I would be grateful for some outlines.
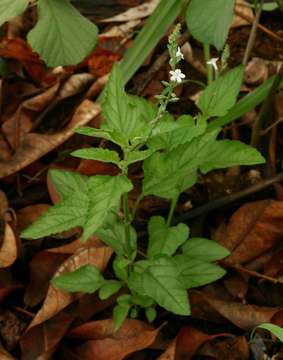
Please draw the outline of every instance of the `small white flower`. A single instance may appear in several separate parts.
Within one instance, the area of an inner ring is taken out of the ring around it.
[[[181,57],[181,59],[184,59],[184,56],[182,52],[181,51],[180,47],[179,46],[176,53],[176,57]]]
[[[208,64],[212,65],[216,72],[218,70],[217,63],[217,62],[219,58],[211,58],[211,60],[207,61],[207,65]]]
[[[185,78],[185,76],[181,71],[180,69],[176,69],[175,71],[170,71],[171,76],[170,79],[172,81],[178,81],[176,82],[181,83],[183,78]]]

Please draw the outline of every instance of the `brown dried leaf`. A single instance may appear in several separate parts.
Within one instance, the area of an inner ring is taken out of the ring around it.
[[[90,264],[96,266],[102,273],[105,268],[113,252],[111,248],[104,246],[106,247],[79,249],[60,266],[54,275],[54,277],[61,275],[67,272],[73,271],[86,264]],[[74,301],[80,298],[85,293],[72,293],[61,290],[57,288],[50,284],[47,295],[42,307],[37,314],[29,326],[28,330],[37,325],[42,323],[51,318]]]
[[[5,229],[4,236],[2,244],[0,251],[0,268],[4,268],[9,266],[13,264],[16,260],[18,256],[18,245],[16,236],[11,226],[7,221],[5,224]]]
[[[1,342],[0,344],[0,356],[1,360],[17,360],[7,352],[3,346]]]
[[[231,255],[224,260],[224,263],[231,264],[241,264],[246,263],[251,260],[262,254],[271,248],[279,241],[283,234],[283,202],[272,200],[257,201],[259,202],[248,203],[239,208],[232,216],[226,228],[226,230],[219,240],[219,243],[227,248],[231,251]]]
[[[49,152],[67,140],[74,134],[73,130],[80,126],[86,125],[88,122],[101,113],[101,109],[100,104],[88,100],[84,100],[78,107],[69,125],[61,131],[53,135],[29,133],[25,138],[22,145],[15,154],[14,158],[9,161],[2,161],[0,164],[0,178],[2,178],[12,174],[18,171]]]
[[[35,204],[37,205],[33,205],[27,206],[17,211],[17,229],[20,233],[21,232],[25,229],[41,216],[50,208],[50,205],[46,204]]]
[[[250,5],[247,1],[243,0],[236,0],[235,6],[234,8],[238,13],[248,17],[253,21],[254,20],[254,16],[253,11],[249,6]],[[249,22],[240,16],[238,15],[234,15],[234,18],[231,26],[232,28],[246,25],[250,25],[250,22]]]

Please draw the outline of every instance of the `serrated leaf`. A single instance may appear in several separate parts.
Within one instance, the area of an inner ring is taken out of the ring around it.
[[[226,140],[222,140],[214,143],[210,146],[210,151],[207,155],[206,159],[201,162],[200,169],[203,174],[205,174],[214,169],[224,168],[233,166],[238,165],[251,165],[260,164],[265,162],[265,160],[261,154],[254,148],[239,141]]]
[[[192,258],[186,255],[177,255],[172,259],[174,259],[179,272],[179,277],[183,284],[186,289],[202,286],[208,284],[217,280],[224,276],[227,272],[222,268],[209,262],[205,262],[194,258]]]
[[[53,67],[71,65],[76,65],[86,57],[92,50],[98,38],[98,30],[95,24],[91,22],[84,17],[66,0],[40,0],[38,4],[38,21],[35,27],[27,35],[28,43],[32,46],[33,50],[39,53],[41,59],[45,61],[48,66]]]
[[[186,20],[188,28],[193,37],[202,42],[213,45],[220,51],[223,48],[227,38],[229,29],[232,23],[234,14],[233,12],[234,0],[192,0],[187,12]]]
[[[104,300],[108,298],[120,290],[120,289],[123,285],[123,283],[116,280],[105,280],[103,284],[101,286],[99,290],[99,298],[102,300]]]
[[[73,156],[85,159],[94,160],[105,162],[113,163],[117,165],[119,164],[120,160],[118,153],[116,151],[112,151],[108,149],[96,148],[88,148],[86,149],[80,149],[73,152],[70,154]]]
[[[153,150],[147,149],[149,150],[137,151],[132,151],[128,153],[125,160],[124,161],[126,165],[129,165],[136,162],[144,160],[153,154]]]
[[[190,307],[187,293],[179,276],[179,271],[176,265],[172,259],[166,257],[162,257],[151,261],[147,269],[141,273],[132,272],[129,279],[129,285],[142,295],[146,295],[152,298],[161,306],[167,310],[179,315],[190,315]]]
[[[87,264],[72,272],[69,272],[59,276],[51,280],[52,285],[56,286],[65,291],[72,292],[82,292],[93,293],[102,286],[105,280],[99,271],[97,267],[89,264]]]
[[[114,308],[113,312],[114,330],[115,331],[116,331],[120,328],[124,321],[126,319],[129,312],[131,306],[129,305],[116,305]]]
[[[87,185],[88,177],[84,175],[79,174],[72,171],[53,169],[48,172],[50,177],[51,181],[55,188],[57,192],[61,195],[62,199],[65,199],[72,194],[82,190],[87,191]]]
[[[82,241],[85,242],[91,234],[104,224],[111,209],[115,209],[119,203],[122,193],[132,190],[132,184],[126,176],[121,174],[115,177],[109,176],[99,175],[89,178],[87,182],[87,189],[82,189],[66,198],[61,200],[47,211],[28,228],[22,232],[21,236],[34,239],[57,233],[79,226],[83,227]]]
[[[189,229],[186,225],[181,223],[176,226],[172,227],[168,227],[165,222],[164,218],[160,216],[153,216],[150,220],[148,226],[149,236],[149,240],[147,252],[148,258],[152,258],[157,255],[162,254],[169,256],[175,254],[175,253],[179,246],[183,244],[187,240],[189,233]]]
[[[230,254],[229,250],[215,242],[211,240],[203,238],[189,238],[182,246],[182,251],[186,256],[203,261],[210,262],[216,261],[224,258]]]
[[[83,126],[76,129],[73,131],[79,134],[100,138],[106,139],[111,141],[122,147],[127,146],[127,137],[122,133],[116,130],[117,131],[104,130],[92,128],[87,126]]]
[[[214,81],[207,87],[201,95],[199,99],[198,106],[201,110],[204,115],[208,117],[221,116],[226,115],[228,111],[235,103],[241,87],[244,70],[243,64],[229,71],[225,74]]]
[[[8,0],[1,0],[0,3],[0,26],[5,22],[10,20],[23,13],[27,7],[28,6],[29,0],[12,0],[14,1]]]
[[[116,221],[111,224],[111,225],[106,227],[102,227],[94,233],[100,239],[115,251],[117,255],[123,256],[127,250],[126,230],[125,229],[126,225],[120,222]],[[131,226],[129,226],[130,242],[131,249],[135,251],[137,244],[137,234],[135,229]]]

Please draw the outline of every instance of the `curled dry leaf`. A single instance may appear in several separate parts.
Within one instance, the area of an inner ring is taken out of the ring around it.
[[[77,108],[69,125],[68,125],[61,131],[53,135],[39,134],[31,133],[26,136],[21,147],[17,151],[13,159],[9,161],[1,161],[0,166],[0,178],[2,178],[12,174],[20,170],[39,158],[46,154],[67,140],[74,134],[73,130],[78,127],[86,125],[88,122],[101,113],[101,109],[100,104],[85,99]]]
[[[102,273],[105,268],[113,252],[109,247],[103,246],[105,247],[79,249],[60,266],[53,277],[61,275],[68,272],[73,271],[86,264],[90,264],[96,266]],[[41,308],[29,326],[27,331],[33,327],[46,321],[55,315],[70,304],[84,295],[84,293],[73,293],[64,291],[50,284],[46,298]]]
[[[68,335],[76,338],[89,340],[74,350],[77,355],[83,360],[90,360],[94,359],[99,360],[107,360],[111,359],[120,360],[124,359],[131,354],[142,349],[149,347],[154,341],[161,328],[154,329],[149,325],[141,321],[132,319],[126,319],[118,331],[114,332],[112,319],[106,319],[108,320],[103,320],[87,323],[72,330]]]
[[[4,236],[2,244],[0,251],[0,268],[4,268],[9,266],[13,264],[16,260],[18,256],[18,245],[16,236],[11,226],[7,221],[5,224],[5,229]]]
[[[226,336],[230,337],[232,334],[223,334],[209,335],[191,327],[183,327],[178,334],[171,345],[168,348],[157,360],[175,360],[190,359],[196,352],[201,345],[208,341],[210,341],[216,338]]]
[[[283,202],[272,200],[265,200],[261,201],[248,203],[239,208],[232,216],[224,232],[221,236],[218,242],[227,248],[231,251],[231,255],[226,258],[223,262],[229,264],[242,264],[250,261],[273,247],[279,241],[283,234]]]
[[[235,6],[234,7],[235,11],[239,13],[239,15],[236,15],[234,15],[233,21],[231,27],[233,28],[242,26],[246,25],[250,25],[250,23],[246,20],[240,16],[238,16],[241,14],[242,14],[247,17],[248,17],[253,20],[254,20],[254,16],[252,8],[249,7],[250,4],[246,1],[244,0],[236,0]]]

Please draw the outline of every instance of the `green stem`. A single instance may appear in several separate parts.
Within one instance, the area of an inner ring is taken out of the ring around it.
[[[207,83],[209,86],[212,82],[213,78],[213,70],[211,65],[207,64],[207,63],[210,59],[210,45],[205,43],[203,45],[205,60],[206,64],[207,78]]]
[[[169,227],[171,223],[174,212],[179,198],[179,195],[176,196],[176,197],[172,199],[170,209],[167,220],[167,226]]]
[[[138,197],[135,203],[131,216],[131,221],[133,221],[135,217],[136,212],[139,205],[139,204],[143,198],[144,196],[142,192]]]

